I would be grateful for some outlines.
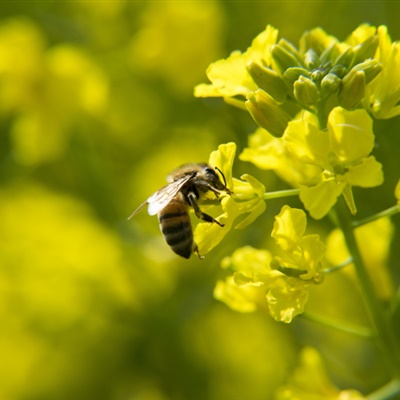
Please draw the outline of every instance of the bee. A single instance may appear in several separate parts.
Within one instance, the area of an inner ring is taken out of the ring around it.
[[[207,192],[212,191],[217,199],[221,193],[233,194],[227,187],[225,178],[222,172],[217,168],[213,168],[206,163],[184,164],[168,174],[167,180],[169,183],[157,191],[152,195],[135,210],[128,219],[133,217],[147,205],[149,215],[153,215],[157,214],[161,231],[167,243],[175,253],[184,258],[189,259],[194,251],[200,258],[204,258],[199,253],[197,245],[193,239],[193,230],[191,224],[189,213],[189,207],[193,208],[196,216],[202,220],[211,223],[215,223],[222,227],[224,225],[202,211],[197,203]],[[217,171],[222,175],[223,183],[219,177]]]

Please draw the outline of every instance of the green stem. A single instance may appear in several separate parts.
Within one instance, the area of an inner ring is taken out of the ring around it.
[[[387,384],[376,391],[365,397],[369,400],[394,400],[399,398],[400,392],[400,380],[394,379]]]
[[[339,226],[342,230],[349,252],[353,258],[353,262],[358,278],[365,302],[373,323],[376,334],[377,345],[379,346],[383,359],[392,378],[396,378],[400,377],[400,352],[396,338],[388,320],[384,310],[375,293],[373,286],[362,259],[355,236],[349,212],[343,199],[339,200],[336,206],[336,213]]]
[[[328,274],[344,268],[345,267],[353,263],[353,259],[354,258],[350,257],[341,263],[332,267],[326,268],[325,267],[322,271],[321,269],[321,273]]]
[[[268,200],[273,199],[299,195],[300,191],[300,189],[287,189],[289,190],[285,190],[270,192],[265,193],[263,197],[264,200]]]
[[[398,204],[394,206],[368,217],[357,221],[353,221],[352,224],[353,227],[358,227],[374,221],[380,218],[385,217],[389,217],[394,215],[400,212],[400,204]]]
[[[300,314],[301,317],[328,327],[336,329],[346,333],[348,333],[367,338],[371,338],[374,337],[374,333],[368,328],[359,326],[343,324],[339,322],[317,315],[307,312],[302,313],[304,314]]]

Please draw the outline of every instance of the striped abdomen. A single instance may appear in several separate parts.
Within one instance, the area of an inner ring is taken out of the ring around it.
[[[176,254],[188,259],[191,255],[194,248],[193,235],[190,218],[188,212],[187,207],[184,201],[182,193],[178,193],[178,194],[158,215],[161,230],[168,244]]]

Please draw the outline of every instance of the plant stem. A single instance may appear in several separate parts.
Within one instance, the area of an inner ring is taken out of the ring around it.
[[[311,321],[318,323],[325,326],[339,330],[343,332],[348,333],[367,338],[371,338],[374,337],[374,333],[368,328],[359,326],[351,325],[345,325],[339,322],[331,320],[327,318],[307,312],[303,312],[300,316]]]
[[[367,272],[360,253],[354,233],[352,222],[350,218],[350,214],[342,197],[336,206],[336,210],[337,220],[345,238],[349,252],[353,258],[353,262],[366,305],[373,323],[376,334],[376,340],[382,355],[383,359],[392,378],[400,378],[400,352],[397,341],[392,328],[388,320],[384,310],[375,293],[371,280]]]
[[[387,384],[376,391],[367,396],[367,400],[393,400],[397,399],[400,394],[400,380],[394,379]]]
[[[346,260],[339,264],[332,267],[326,268],[320,271],[323,272],[321,273],[327,274],[335,272],[338,270],[342,269],[349,265],[353,263],[353,259],[354,258],[350,257],[346,259]]]
[[[287,189],[289,190],[285,190],[270,192],[265,193],[263,197],[265,199],[263,200],[268,200],[278,198],[293,196],[295,196],[299,195],[300,191],[300,189]]]
[[[352,224],[353,227],[358,227],[374,221],[378,219],[386,216],[389,217],[394,215],[400,212],[400,205],[398,204],[394,206],[368,217],[357,221],[353,221]]]

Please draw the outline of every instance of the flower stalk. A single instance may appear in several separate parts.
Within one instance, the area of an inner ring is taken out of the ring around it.
[[[375,293],[372,283],[364,265],[354,233],[352,224],[349,213],[343,199],[341,199],[335,207],[337,220],[342,231],[349,251],[353,258],[353,262],[362,292],[364,300],[372,321],[377,343],[388,371],[393,379],[400,377],[400,353],[399,344],[395,336],[388,320],[385,312]]]

